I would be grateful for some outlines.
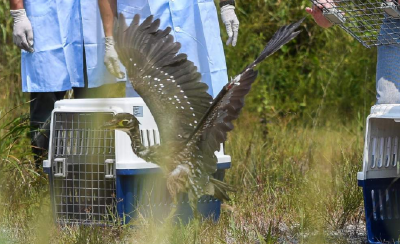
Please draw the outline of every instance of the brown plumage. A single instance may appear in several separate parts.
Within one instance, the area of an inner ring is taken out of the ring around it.
[[[300,31],[295,31],[302,21],[280,28],[274,35],[258,58],[225,86],[214,100],[207,92],[208,86],[201,82],[201,77],[193,63],[188,60],[185,54],[179,53],[180,43],[174,42],[173,36],[169,34],[172,29],[159,30],[160,20],[154,20],[152,15],[140,24],[138,15],[135,16],[130,26],[126,27],[124,15],[120,15],[114,31],[114,37],[119,58],[127,70],[127,74],[132,85],[136,91],[143,99],[154,117],[160,132],[161,145],[146,148],[141,144],[138,121],[132,114],[118,114],[107,124],[108,128],[123,130],[130,136],[134,153],[145,160],[158,164],[164,171],[167,181],[167,187],[172,197],[176,197],[179,192],[188,192],[190,204],[196,213],[197,199],[203,195],[212,195],[222,200],[230,200],[227,191],[234,191],[234,188],[225,183],[212,178],[217,169],[217,159],[214,153],[227,138],[227,133],[233,129],[233,122],[239,115],[240,111],[244,105],[244,98],[250,89],[257,76],[257,71],[252,70],[256,65],[298,35]]]

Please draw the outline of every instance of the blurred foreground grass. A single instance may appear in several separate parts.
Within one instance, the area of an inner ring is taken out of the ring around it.
[[[331,127],[315,128],[291,127],[279,120],[265,124],[250,113],[245,113],[236,124],[237,128],[230,136],[226,147],[233,160],[231,169],[227,171],[226,181],[238,188],[238,192],[232,195],[232,200],[222,213],[220,221],[216,223],[194,221],[186,226],[173,225],[169,222],[157,223],[149,219],[136,219],[134,228],[122,227],[105,228],[97,227],[58,227],[51,222],[50,201],[47,182],[44,177],[34,173],[30,160],[31,155],[21,153],[29,151],[29,145],[23,133],[18,134],[13,141],[14,145],[6,154],[3,149],[0,155],[2,162],[0,182],[1,191],[0,208],[0,241],[7,243],[187,243],[360,243],[360,237],[349,229],[360,226],[363,233],[362,195],[356,181],[356,172],[361,169],[362,133],[358,123],[344,125],[340,124]],[[12,124],[2,130],[8,132],[21,128],[24,132],[23,124]],[[14,163],[10,158],[15,153],[19,158]]]
[[[82,226],[61,228],[52,223],[48,185],[46,176],[35,172],[28,138],[27,115],[29,108],[28,97],[21,92],[20,67],[20,52],[12,43],[12,21],[8,13],[8,0],[0,0],[0,82],[2,89],[0,96],[0,243],[232,243],[362,243],[358,232],[364,232],[361,188],[357,187],[356,172],[361,169],[364,120],[374,99],[374,68],[376,59],[374,50],[367,50],[338,29],[323,30],[317,27],[309,17],[304,23],[302,34],[259,67],[259,77],[247,100],[246,110],[236,124],[236,128],[230,135],[226,147],[227,151],[232,157],[232,168],[227,171],[226,180],[238,188],[238,192],[232,195],[232,200],[218,223],[194,221],[185,226],[174,226],[169,223],[156,223],[148,219],[137,219],[135,228],[122,227],[106,228]],[[255,58],[277,27],[297,20],[305,15],[304,7],[310,5],[308,0],[291,2],[256,0],[238,1],[238,13],[241,24],[238,45],[234,48],[226,48],[227,65],[232,76]],[[226,41],[223,25],[221,34]]]

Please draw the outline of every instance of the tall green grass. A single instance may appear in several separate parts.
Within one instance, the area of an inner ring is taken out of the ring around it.
[[[12,32],[13,21],[9,12],[9,0],[0,0],[0,82],[1,86],[0,101],[1,106],[0,113],[0,117],[5,112],[23,102],[27,101],[26,97],[21,91],[20,59],[20,51],[12,42],[13,39]],[[19,112],[17,110],[13,112]]]
[[[367,50],[338,29],[323,30],[317,27],[309,17],[304,21],[302,34],[259,67],[259,77],[246,102],[246,107],[226,145],[227,153],[232,156],[232,168],[226,173],[226,181],[239,188],[224,208],[219,223],[194,221],[184,226],[156,222],[149,219],[137,219],[135,228],[123,227],[108,228],[80,226],[62,228],[53,224],[46,176],[33,170],[27,115],[29,107],[26,96],[21,93],[20,66],[20,52],[12,43],[12,20],[9,15],[8,0],[0,0],[0,83],[2,90],[0,98],[0,243],[232,243],[339,243],[362,242],[348,230],[350,226],[363,226],[361,189],[357,187],[356,172],[361,170],[363,127],[370,106],[374,101],[375,50]],[[310,5],[306,0],[294,2],[250,0],[237,2],[237,12],[241,21],[238,47],[225,47],[227,63],[229,74],[233,76],[256,57],[274,31],[280,26],[296,21],[305,15],[304,7]],[[225,29],[221,25],[221,32],[226,41]]]
[[[140,218],[134,222],[135,228],[123,227],[108,228],[80,226],[60,228],[52,224],[48,192],[46,183],[38,180],[39,176],[29,173],[29,165],[22,167],[24,179],[18,169],[10,172],[2,171],[1,191],[0,229],[7,230],[9,240],[30,243],[40,243],[44,240],[51,240],[51,243],[119,243],[123,241],[130,243],[271,243],[283,242],[290,243],[297,241],[301,243],[347,243],[354,238],[351,233],[341,232],[351,225],[356,226],[363,225],[361,189],[357,186],[356,173],[361,170],[362,132],[358,128],[356,123],[345,126],[326,127],[314,129],[297,127],[293,128],[282,123],[265,126],[255,115],[245,113],[236,124],[237,129],[230,135],[225,149],[232,157],[232,169],[227,171],[226,181],[237,187],[238,191],[231,195],[232,199],[223,209],[220,221],[216,223],[209,221],[200,222],[195,220],[187,225],[174,225],[169,222],[157,222],[153,220]],[[20,159],[28,162],[30,157]],[[267,129],[268,134],[261,133]]]

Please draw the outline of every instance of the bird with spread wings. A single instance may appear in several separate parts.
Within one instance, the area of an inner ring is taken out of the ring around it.
[[[244,104],[244,100],[257,76],[256,65],[278,50],[285,44],[297,36],[301,32],[296,30],[303,20],[280,28],[273,36],[257,59],[249,65],[238,75],[231,79],[214,100],[207,92],[208,86],[201,82],[201,76],[192,62],[187,59],[187,55],[179,52],[181,46],[179,42],[175,42],[169,27],[164,30],[159,30],[160,20],[153,20],[151,15],[141,23],[139,15],[135,16],[128,28],[124,16],[120,14],[114,29],[114,37],[119,58],[126,69],[129,80],[135,90],[142,98],[150,110],[157,124],[161,140],[161,144],[148,147],[142,146],[138,121],[132,114],[124,113],[117,114],[103,127],[124,131],[130,136],[133,153],[145,160],[159,165],[165,174],[167,185],[167,189],[174,200],[179,192],[188,192],[189,202],[193,212],[197,213],[197,200],[204,195],[210,195],[222,200],[230,200],[227,192],[236,190],[231,186],[212,177],[217,170],[217,159],[214,153],[219,150],[220,144],[226,141],[228,132],[233,130],[233,120],[237,119]]]

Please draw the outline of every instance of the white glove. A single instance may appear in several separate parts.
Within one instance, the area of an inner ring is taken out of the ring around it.
[[[20,9],[16,10],[10,10],[11,15],[14,19],[13,32],[13,40],[14,44],[18,46],[21,49],[23,49],[29,52],[34,52],[33,45],[33,33],[31,23],[28,18],[27,18],[25,9]]]
[[[225,24],[227,33],[229,38],[228,39],[226,43],[226,45],[228,45],[232,44],[232,46],[236,46],[238,34],[239,26],[239,21],[235,13],[235,7],[229,4],[227,4],[221,8],[221,14],[222,22]]]
[[[118,55],[115,49],[114,45],[114,41],[112,36],[108,36],[110,37],[105,37],[105,50],[104,63],[110,73],[116,77],[120,79],[124,78],[125,76],[126,75],[122,72],[120,70]]]

